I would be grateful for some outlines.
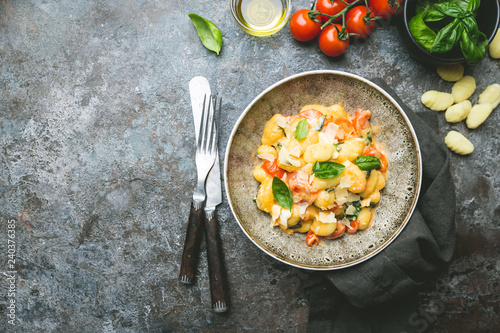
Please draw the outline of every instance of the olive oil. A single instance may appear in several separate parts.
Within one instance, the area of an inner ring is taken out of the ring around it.
[[[290,9],[287,5],[287,1],[283,0],[237,0],[235,3],[235,17],[243,30],[250,34],[257,36],[264,36],[272,34],[278,31],[286,24],[287,14]]]

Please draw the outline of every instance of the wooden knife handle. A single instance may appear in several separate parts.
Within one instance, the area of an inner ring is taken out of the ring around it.
[[[192,201],[191,206],[187,229],[182,258],[179,279],[183,284],[193,284],[198,261],[200,246],[200,238],[203,231],[203,204]]]
[[[228,300],[226,278],[226,273],[224,267],[222,248],[217,225],[217,216],[215,211],[205,215],[205,222],[208,265],[210,284],[212,305],[213,311],[220,313],[227,311],[228,307]]]

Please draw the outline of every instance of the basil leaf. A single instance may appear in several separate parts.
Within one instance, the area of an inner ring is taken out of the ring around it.
[[[488,46],[488,42],[487,38],[485,34],[479,31],[479,40],[476,42],[473,41],[467,32],[467,29],[464,29],[462,33],[462,37],[460,41],[460,46],[463,53],[466,59],[468,64],[474,64],[479,62],[485,57]]]
[[[409,28],[413,36],[418,43],[423,46],[426,50],[431,51],[433,45],[436,38],[436,33],[431,29],[427,26],[423,20],[423,13],[419,13],[412,18],[409,22]]]
[[[455,3],[451,2],[444,2],[440,3],[436,3],[435,6],[437,10],[446,15],[449,16],[456,18],[461,18],[465,16],[466,12]]]
[[[453,47],[458,41],[460,39],[463,26],[460,19],[457,18],[440,30],[437,35],[430,52],[435,53],[444,53],[450,51]]]
[[[206,48],[214,52],[215,52],[218,56],[222,47],[222,34],[215,24],[208,20],[196,14],[190,13],[188,15],[192,21],[203,44]]]
[[[272,190],[274,198],[278,203],[281,206],[290,210],[292,209],[293,200],[291,191],[288,187],[285,182],[284,182],[279,178],[275,176],[273,179],[272,184]]]
[[[319,162],[317,160],[313,166],[312,173],[316,178],[321,179],[327,179],[334,178],[338,176],[342,173],[345,168],[345,166],[341,164],[334,162]]]
[[[479,39],[479,34],[480,32],[477,23],[475,19],[471,17],[467,17],[463,19],[462,18],[462,22],[464,26],[464,27],[467,31],[468,35],[469,35],[471,40],[476,43]]]
[[[363,170],[380,169],[381,163],[380,159],[376,157],[372,156],[367,156],[363,155],[365,156],[360,156],[356,158],[355,162],[360,169]]]
[[[319,118],[320,120],[318,127],[315,128],[316,131],[321,131],[324,125],[325,119],[326,119],[326,115],[324,115]]]
[[[467,10],[473,13],[475,13],[478,9],[480,5],[480,0],[471,0],[468,2],[467,9]]]
[[[301,119],[303,120],[300,120],[296,127],[294,135],[295,139],[299,139],[298,140],[306,138],[308,134],[309,127],[308,123],[306,119]]]
[[[352,214],[346,214],[345,217],[351,221],[352,221],[357,219],[361,210],[362,209],[361,204],[359,201],[355,201],[357,202],[354,202],[350,205],[346,207],[346,211],[350,206],[354,206],[355,210]]]
[[[342,150],[342,147],[339,146],[342,144],[344,144],[344,142],[338,142],[340,143],[336,143],[332,144],[336,147],[336,151],[339,152]]]
[[[426,22],[435,22],[443,20],[446,16],[446,15],[441,12],[437,10],[428,11],[423,20]]]
[[[365,138],[362,136],[364,138],[364,142],[366,146],[372,145],[371,144],[373,141],[373,139],[371,135],[371,131],[368,131],[367,134],[366,138]]]

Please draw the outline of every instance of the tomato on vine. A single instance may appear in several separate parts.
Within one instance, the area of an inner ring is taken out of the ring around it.
[[[349,33],[339,24],[330,24],[325,28],[321,31],[319,38],[319,46],[321,50],[325,55],[333,57],[341,55],[348,49],[349,43]]]
[[[347,30],[351,33],[356,34],[352,36],[355,38],[362,38],[366,37],[372,33],[375,27],[375,21],[377,18],[374,14],[372,9],[364,5],[352,7],[347,13],[345,18],[347,22]]]
[[[346,6],[346,5],[343,1],[339,0],[318,0],[316,4],[316,10],[320,11],[321,13],[333,16],[338,14],[347,7]],[[320,18],[322,22],[327,22],[330,18],[330,17],[323,15],[319,15]],[[338,18],[334,19],[334,21],[338,21],[341,17],[340,15]]]
[[[294,13],[290,20],[290,31],[292,35],[296,40],[304,42],[309,41],[313,39],[320,33],[321,29],[321,23],[315,20],[315,16],[313,12],[308,9],[301,9]]]
[[[399,8],[402,1],[403,0],[369,0],[368,2],[368,6],[372,8],[375,15],[379,16],[383,19],[387,19],[394,15],[395,13]]]

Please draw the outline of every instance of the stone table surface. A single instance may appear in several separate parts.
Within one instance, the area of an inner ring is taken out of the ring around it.
[[[0,331],[19,332],[231,332],[240,331],[305,332],[311,320],[311,303],[327,302],[334,296],[345,313],[362,313],[352,325],[360,331],[381,332],[494,332],[500,320],[500,209],[499,158],[498,109],[477,130],[470,130],[462,123],[449,125],[441,112],[436,129],[442,138],[452,128],[464,133],[476,147],[474,153],[465,157],[453,154],[451,166],[457,194],[456,214],[457,244],[454,258],[439,276],[399,303],[367,312],[352,308],[327,288],[322,299],[308,299],[304,288],[316,274],[279,263],[261,252],[245,236],[230,213],[226,198],[219,208],[220,228],[229,280],[231,311],[215,315],[211,310],[206,257],[202,252],[197,283],[188,287],[177,282],[189,207],[196,174],[194,159],[194,132],[187,82],[197,74],[207,77],[213,89],[224,97],[220,152],[224,153],[228,137],[241,112],[263,89],[287,76],[308,70],[329,69],[341,70],[369,78],[382,77],[416,113],[424,111],[419,98],[425,90],[450,91],[452,83],[442,81],[431,66],[425,66],[412,59],[402,45],[395,22],[379,22],[372,36],[363,41],[353,41],[346,55],[335,60],[322,55],[316,42],[300,43],[291,38],[288,27],[268,38],[251,37],[240,30],[232,18],[228,1],[130,0],[125,1],[45,0],[0,0],[0,257]],[[193,11],[215,22],[223,33],[223,48],[219,56],[203,47],[187,15]],[[466,74],[475,76],[478,92],[500,80],[499,61],[487,58],[479,64],[466,68]],[[9,297],[8,225],[15,225],[16,258],[15,297]],[[8,324],[10,300],[15,299],[15,326]],[[294,0],[293,8],[310,7],[310,1]],[[333,327],[331,332],[353,331],[348,327]],[[334,314],[314,313],[316,319]]]

